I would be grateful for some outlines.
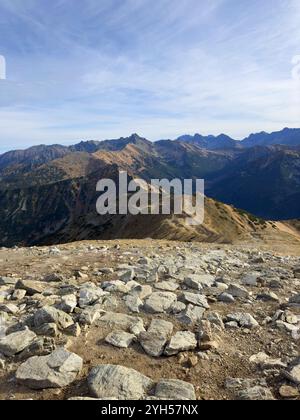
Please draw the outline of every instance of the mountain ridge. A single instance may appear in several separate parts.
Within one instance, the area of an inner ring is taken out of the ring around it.
[[[194,142],[190,139],[151,141],[134,134],[132,136],[103,142],[93,141],[81,142],[73,146],[39,146],[20,151],[9,152],[0,157],[0,232],[2,245],[56,243],[79,239],[115,238],[118,234],[128,236],[132,231],[136,237],[140,228],[140,237],[155,235],[159,238],[173,238],[180,239],[180,235],[188,240],[233,240],[228,231],[236,232],[236,239],[243,233],[259,235],[276,228],[261,219],[280,221],[300,218],[300,146],[276,145],[257,145],[250,147],[225,147],[209,149],[202,146],[203,137]],[[130,178],[142,178],[149,182],[152,178],[205,179],[209,221],[213,216],[213,222],[196,231],[185,230],[179,218],[161,218],[144,220],[130,217],[99,218],[96,212],[96,183],[102,178],[118,179],[119,171],[127,171]],[[209,137],[210,141],[232,142],[226,135],[221,135],[216,141]]]
[[[300,146],[300,128],[285,128],[282,130],[269,133],[265,132],[253,133],[241,140],[234,139],[223,133],[216,136],[212,135],[202,135],[198,133],[194,135],[185,134],[174,139],[157,140],[152,142],[141,136],[135,133],[127,137],[120,137],[119,139],[99,140],[83,140],[71,146],[66,146],[58,144],[48,145],[40,145],[34,146],[24,149],[13,150],[0,154],[0,168],[8,161],[17,159],[22,160],[22,156],[33,159],[36,154],[47,151],[51,152],[52,150],[62,154],[66,154],[70,152],[84,152],[93,153],[101,149],[112,151],[119,150],[129,144],[153,144],[165,141],[192,143],[196,143],[203,148],[209,148],[213,149],[225,147],[226,148],[237,148],[259,146],[283,145],[290,146]]]

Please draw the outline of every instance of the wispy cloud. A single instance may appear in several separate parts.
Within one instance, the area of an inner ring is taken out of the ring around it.
[[[272,0],[272,9],[266,2],[242,0],[148,0],[85,0],[78,2],[67,0],[55,0],[51,2],[41,2],[37,0],[0,0],[0,54],[6,56],[8,81],[0,80],[0,150],[40,143],[71,142],[86,138],[110,138],[137,132],[151,139],[174,137],[185,132],[199,131],[205,133],[227,132],[238,139],[255,130],[275,130],[287,126],[298,126],[300,118],[300,86],[292,76],[292,57],[300,54],[300,0]]]

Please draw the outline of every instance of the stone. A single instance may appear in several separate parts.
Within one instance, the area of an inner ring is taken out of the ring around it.
[[[112,346],[120,348],[128,348],[135,338],[135,335],[122,331],[113,331],[115,332],[111,332],[105,339],[105,342],[112,345]]]
[[[184,280],[184,284],[189,288],[201,291],[204,287],[211,287],[215,282],[215,277],[211,275],[204,274],[202,275],[191,275],[185,278]]]
[[[94,397],[107,399],[108,398],[116,398],[119,400],[139,400],[144,399],[154,385],[153,381],[149,378],[136,371],[136,370],[116,365],[101,365],[92,369],[88,378],[88,385],[91,393]]]
[[[177,301],[173,303],[170,308],[169,311],[171,314],[179,314],[185,310],[187,306],[185,303],[178,301]]]
[[[254,319],[252,315],[248,313],[235,313],[233,314],[228,314],[226,318],[228,322],[237,322],[240,327],[250,329],[259,327],[259,326],[258,322]]]
[[[0,286],[15,286],[15,285],[18,280],[19,279],[17,279],[10,277],[0,276]]]
[[[109,275],[114,273],[114,269],[112,268],[101,268],[99,271],[104,275]]]
[[[119,280],[113,280],[111,281],[105,282],[101,284],[102,288],[107,292],[122,293],[128,293],[129,291],[129,287],[123,282]]]
[[[242,284],[248,286],[257,286],[258,280],[261,274],[259,273],[249,273],[244,276],[241,281]]]
[[[198,365],[199,361],[198,357],[195,355],[193,355],[188,358],[187,363],[188,367],[190,368],[194,367]]]
[[[6,360],[4,356],[0,353],[0,371],[5,369],[6,365]]]
[[[153,319],[151,323],[149,328],[148,328],[147,332],[142,332],[139,337],[140,343],[146,353],[153,357],[160,357],[163,353],[169,337],[173,331],[173,324],[167,321],[157,319]]]
[[[211,290],[217,290],[215,291],[219,294],[227,291],[228,287],[228,285],[224,283],[217,281],[216,280],[215,287],[211,288]]]
[[[257,296],[257,300],[263,301],[266,302],[277,302],[279,301],[279,297],[273,292],[264,292],[266,293],[262,293]]]
[[[158,282],[159,280],[159,275],[157,271],[156,271],[149,273],[149,275],[147,277],[146,282],[149,283],[154,284]]]
[[[0,338],[1,338],[6,335],[6,333],[8,329],[8,319],[9,317],[7,313],[0,313]]]
[[[236,284],[230,284],[228,289],[227,292],[227,293],[235,298],[241,298],[246,299],[250,297],[248,290],[241,286]]]
[[[95,305],[100,307],[104,310],[102,311],[107,311],[107,310],[111,311],[116,310],[118,309],[120,305],[120,301],[117,295],[109,295],[104,297],[103,297],[99,303],[99,304]]]
[[[18,313],[19,311],[19,307],[13,304],[9,303],[7,304],[0,305],[0,311],[8,313],[13,315]]]
[[[179,380],[167,380],[163,379],[156,385],[155,392],[155,397],[164,400],[196,400],[195,388],[192,384]]]
[[[65,282],[66,279],[65,278],[62,274],[54,273],[50,273],[52,274],[49,274],[44,277],[44,281],[47,282],[60,283]]]
[[[127,283],[135,278],[135,270],[133,269],[128,269],[130,270],[123,271],[119,273],[118,274],[119,280],[123,281],[123,282]]]
[[[235,298],[231,295],[225,292],[221,293],[218,297],[218,301],[225,303],[226,303],[230,304],[235,302]]]
[[[128,295],[124,297],[124,301],[127,307],[131,312],[136,313],[140,313],[141,308],[143,307],[143,301],[137,296],[132,295]]]
[[[199,340],[198,344],[200,351],[203,351],[218,350],[219,346],[219,342],[217,340],[218,337],[214,337],[212,331],[211,324],[210,322],[206,320],[202,320],[199,324],[198,336],[198,340]]]
[[[36,356],[29,359],[19,367],[16,373],[16,378],[17,382],[32,389],[61,388],[65,387],[71,384],[82,370],[83,362],[82,358],[75,354],[67,351],[62,348],[56,350],[51,354],[47,356]]]
[[[179,321],[185,324],[190,325],[197,323],[199,323],[202,319],[204,315],[205,311],[205,309],[191,304],[189,305],[188,305],[185,311],[181,313],[178,317]]]
[[[225,382],[225,388],[233,392],[237,400],[274,400],[274,396],[268,387],[267,383],[265,379],[253,379],[231,378],[227,378]]]
[[[51,337],[57,337],[59,333],[59,331],[57,325],[54,323],[47,323],[41,325],[37,328],[35,328],[35,332],[37,335]]]
[[[29,359],[30,357],[37,356],[43,356],[51,354],[56,348],[55,344],[54,339],[46,338],[42,338],[40,337],[35,340],[27,347],[24,350],[24,351],[17,356],[17,360],[19,361],[23,361]]]
[[[48,284],[44,282],[37,281],[31,280],[19,280],[16,285],[16,289],[18,289],[25,290],[29,296],[32,296],[36,294],[41,294],[48,288]]]
[[[63,330],[68,327],[74,323],[72,318],[70,315],[51,306],[46,306],[34,313],[34,326],[37,328],[41,327],[43,324],[54,323],[58,326],[59,329]]]
[[[298,267],[294,267],[293,271],[294,275],[295,278],[299,278],[300,280],[300,266],[296,266]]]
[[[83,272],[77,270],[74,274],[77,279],[81,279],[86,280],[89,278],[88,274],[84,273],[81,273]]]
[[[100,306],[99,305],[95,305],[95,306],[85,308],[81,313],[79,317],[79,323],[82,325],[91,325],[101,318],[101,316],[104,312]]]
[[[27,290],[23,290],[17,289],[16,291],[15,289],[12,295],[12,300],[15,301],[21,300],[25,297],[27,292],[25,291]]]
[[[276,321],[275,324],[276,328],[277,328],[281,331],[285,333],[297,333],[299,329],[297,325],[290,324],[286,322],[282,321],[278,320],[280,321]]]
[[[151,286],[147,285],[137,285],[130,290],[130,294],[134,296],[136,296],[142,300],[143,300],[149,296],[153,293],[153,290]]]
[[[203,342],[206,341],[210,341],[214,338],[212,336],[212,332],[211,323],[207,320],[203,320],[199,322],[198,329],[198,337],[199,341]]]
[[[165,355],[170,356],[178,354],[180,352],[186,351],[193,350],[197,348],[197,341],[195,336],[196,335],[191,332],[187,331],[183,331],[176,333],[171,339],[165,350]]]
[[[71,325],[64,330],[64,334],[74,337],[79,337],[81,334],[81,328],[79,324],[77,323],[75,323]]]
[[[180,297],[179,299],[186,303],[190,303],[196,306],[199,306],[203,308],[208,309],[210,308],[209,304],[208,304],[206,296],[199,294],[187,292],[184,292]]]
[[[296,295],[295,295],[290,298],[289,301],[290,304],[295,304],[300,305],[300,294]]]
[[[143,331],[145,331],[144,326],[143,320],[141,318],[127,315],[122,313],[107,312],[100,318],[100,322],[106,324],[109,328],[116,329],[125,330],[128,332],[132,333],[137,336]]]
[[[214,325],[215,325],[223,330],[225,327],[222,319],[220,315],[216,312],[209,312],[206,317],[209,322]]]
[[[144,310],[147,312],[155,314],[156,313],[163,313],[168,311],[172,305],[177,299],[177,298],[176,294],[169,292],[153,292],[147,299],[144,306]]]
[[[215,340],[211,340],[213,341],[203,341],[199,342],[199,350],[204,352],[209,351],[211,351],[218,350],[220,346],[218,342]]]
[[[234,378],[228,377],[230,378],[227,378],[224,385],[226,390],[234,391],[238,391],[249,388],[254,388],[252,387],[258,386],[267,387],[267,383],[265,379],[258,379],[238,378]]]
[[[60,286],[58,290],[56,288],[56,294],[61,297],[70,295],[74,295],[77,296],[77,293],[79,289],[77,286],[69,284],[64,284]]]
[[[28,329],[24,329],[26,330],[19,331],[6,336],[0,339],[0,353],[1,353],[8,357],[11,357],[19,353],[20,353],[36,339],[36,334]]]
[[[272,289],[282,289],[282,283],[280,279],[278,278],[270,278],[272,279],[268,279],[268,287]]]
[[[254,364],[256,365],[263,370],[272,369],[277,369],[286,368],[287,366],[286,364],[281,361],[281,359],[273,359],[263,352],[261,352],[257,354],[250,357],[249,361]]]
[[[151,261],[152,262],[150,258],[146,257],[142,257],[138,260],[138,264],[143,265],[147,265],[145,266],[151,265]]]
[[[87,306],[91,306],[95,304],[103,296],[107,294],[107,293],[102,290],[101,288],[97,287],[92,283],[91,284],[87,284],[86,286],[81,288],[79,294],[79,304],[80,308],[86,308]]]
[[[77,299],[76,295],[72,294],[68,295],[64,295],[61,299],[60,303],[58,305],[58,309],[69,314],[73,312],[74,312],[75,309],[77,305]]]
[[[49,252],[51,255],[55,255],[57,256],[61,254],[61,253],[60,249],[56,247],[52,247],[49,251]]]
[[[297,365],[293,367],[288,371],[286,371],[284,372],[284,376],[290,381],[294,383],[299,386],[300,384],[300,364]],[[0,350],[1,352],[1,347]]]
[[[292,398],[290,399],[297,398],[300,396],[300,393],[298,389],[287,385],[280,386],[279,393],[282,398],[288,398],[286,399]]]
[[[256,264],[264,264],[265,262],[265,260],[263,256],[256,256],[258,257],[254,257],[251,261],[251,263]]]
[[[160,290],[173,292],[177,290],[179,287],[180,286],[176,283],[172,281],[164,281],[155,284],[155,288]]]
[[[4,303],[9,296],[9,292],[7,291],[1,291],[0,289],[0,304]]]
[[[270,389],[265,387],[257,386],[254,387],[242,390],[238,393],[238,400],[247,401],[273,401],[274,397]]]
[[[239,328],[239,324],[237,322],[231,321],[232,322],[228,322],[225,324],[225,328],[228,329],[237,329]]]
[[[171,322],[160,319],[153,319],[149,327],[147,332],[151,333],[152,334],[161,334],[167,337],[168,336],[171,334],[172,334],[174,326],[173,325]]]
[[[298,325],[298,324],[300,321],[300,319],[298,319],[298,316],[289,311],[285,311],[282,315],[282,319],[287,323],[293,325]]]

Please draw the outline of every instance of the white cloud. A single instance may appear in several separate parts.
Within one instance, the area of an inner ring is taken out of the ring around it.
[[[266,7],[265,2],[232,0],[162,0],[155,2],[148,0],[84,0],[75,3],[70,0],[59,0],[41,5],[37,0],[21,1],[0,0],[0,21],[6,30],[4,41],[4,52],[9,64],[8,81],[0,81],[0,148],[4,149],[39,143],[71,142],[85,138],[111,138],[138,132],[151,139],[174,137],[187,132],[219,133],[224,132],[239,138],[258,130],[276,130],[286,126],[298,126],[300,118],[300,86],[292,77],[292,57],[300,55],[300,4],[298,0],[273,0],[273,8]]]

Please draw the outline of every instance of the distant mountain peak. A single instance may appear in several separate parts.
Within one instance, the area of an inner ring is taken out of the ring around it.
[[[227,135],[223,133],[217,136],[212,135],[204,136],[198,133],[193,136],[189,135],[185,135],[178,138],[177,141],[179,141],[196,144],[200,147],[206,149],[215,150],[230,149],[228,148],[234,149],[240,146],[238,142]]]
[[[130,137],[129,135],[129,139],[134,140],[132,141],[141,140],[146,140],[138,134],[137,133],[133,133]]]
[[[242,141],[242,145],[245,147],[264,146],[282,145],[289,146],[300,146],[300,129],[286,127],[280,131],[269,133],[266,132],[254,133],[249,136]]]

